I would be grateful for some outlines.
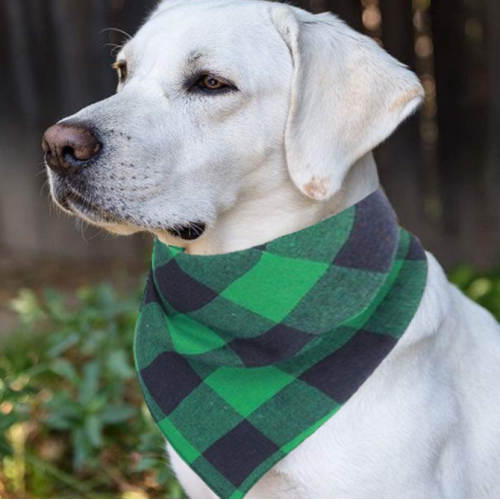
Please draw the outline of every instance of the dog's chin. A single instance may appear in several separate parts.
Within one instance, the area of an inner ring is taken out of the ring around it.
[[[65,212],[82,220],[90,224],[106,230],[114,234],[125,235],[131,235],[141,230],[140,229],[122,220],[117,216],[102,209],[89,202],[76,192],[71,191],[63,194],[59,193],[59,196],[53,196],[54,203]]]
[[[182,241],[192,241],[201,238],[206,230],[206,224],[203,222],[191,222],[184,224],[167,225],[161,228],[142,225],[140,223],[136,224],[124,220],[119,216],[104,210],[94,204],[87,201],[84,197],[72,190],[63,194],[59,192],[57,197],[53,195],[54,203],[65,212],[114,234],[123,235],[127,236],[140,232],[149,232],[155,234],[159,231],[164,234],[168,234],[175,242],[179,243]]]

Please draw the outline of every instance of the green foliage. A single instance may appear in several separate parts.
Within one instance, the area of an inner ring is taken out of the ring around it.
[[[21,326],[4,340],[0,354],[0,495],[58,498],[72,497],[95,498],[145,498],[152,497],[181,498],[182,492],[171,476],[166,462],[164,441],[151,418],[142,398],[135,372],[133,358],[133,334],[140,301],[140,290],[119,297],[111,286],[102,285],[97,287],[80,289],[67,300],[54,290],[48,290],[40,297],[30,290],[22,290],[12,304],[20,319]]]
[[[500,265],[488,272],[477,272],[471,266],[463,265],[450,274],[450,280],[460,288],[472,299],[487,309],[500,321]]]

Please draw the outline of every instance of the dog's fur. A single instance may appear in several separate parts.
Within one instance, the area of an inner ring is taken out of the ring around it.
[[[189,253],[212,254],[248,248],[309,226],[358,202],[378,187],[378,177],[371,151],[417,108],[424,94],[417,78],[369,39],[357,33],[330,14],[313,15],[291,6],[253,0],[169,0],[162,2],[134,38],[119,52],[118,61],[127,61],[129,74],[117,94],[65,120],[90,126],[104,147],[98,157],[75,175],[59,176],[50,171],[53,198],[66,210],[116,233],[149,230],[165,242],[187,247]],[[438,497],[500,497],[500,328],[490,314],[466,298],[447,281],[438,262],[429,254],[429,276],[423,299],[415,318],[396,348],[342,410],[262,478],[249,493],[248,498]],[[214,495],[171,449],[171,463],[188,495],[199,499]],[[238,88],[211,95],[187,83],[201,73],[216,74]],[[187,242],[171,235],[170,228],[200,222],[207,225],[203,236]]]

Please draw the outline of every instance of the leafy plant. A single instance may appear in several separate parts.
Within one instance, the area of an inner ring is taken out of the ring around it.
[[[481,272],[477,271],[472,267],[467,265],[463,265],[454,270],[450,275],[450,280],[460,288],[472,299],[487,309],[500,321],[500,265],[487,272]]]
[[[133,361],[133,338],[135,322],[140,302],[140,290],[119,296],[110,285],[103,285],[91,288],[82,288],[67,300],[59,293],[49,289],[40,297],[30,290],[22,290],[11,305],[19,315],[21,326],[4,340],[0,356],[0,498],[3,490],[10,496],[105,498],[109,497],[138,498],[158,497],[181,498],[183,493],[170,474],[165,458],[164,441],[145,407],[136,377]]]

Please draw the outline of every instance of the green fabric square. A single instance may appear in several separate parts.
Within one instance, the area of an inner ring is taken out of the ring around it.
[[[305,294],[309,291],[328,268],[328,265],[311,261],[284,258],[268,253],[264,253],[258,264],[246,274],[236,281],[222,293],[225,298],[243,306],[250,310],[276,322],[281,321],[300,301]]]
[[[332,411],[332,407],[341,406],[322,392],[299,380],[295,380],[254,412],[248,417],[248,421],[256,427],[271,440],[281,447],[303,432],[305,428],[309,427]],[[289,403],[292,399],[294,403],[292,408]],[[312,400],[315,404],[311,405]]]
[[[225,339],[228,343],[235,338],[249,338],[258,336],[266,332],[275,326],[275,322],[265,318],[221,296],[220,295],[204,307],[189,314],[191,318],[203,322],[207,327],[215,329],[218,333],[220,337]]]
[[[227,344],[222,338],[209,328],[186,315],[180,314],[175,317],[175,322],[166,315],[166,321],[170,330],[173,343],[176,350],[179,354],[194,355],[201,354],[215,350]]]
[[[271,242],[266,245],[266,251],[272,253],[286,257],[304,259],[331,264],[347,240],[352,230],[355,218],[356,209],[353,207],[334,217],[326,220],[319,224],[305,228],[301,232],[301,239],[287,238],[279,238]]]
[[[389,290],[383,301],[379,306],[374,314],[365,325],[366,329],[375,333],[390,335],[395,338],[399,338],[404,334],[408,327],[408,322],[407,318],[417,309],[421,299],[422,291],[425,287],[427,276],[426,269],[423,269],[420,261],[405,261],[403,266],[398,275],[397,280]],[[398,310],[398,315],[393,312]]]
[[[200,453],[178,430],[175,425],[174,426],[168,417],[156,423],[158,423],[160,429],[165,436],[168,436],[168,441],[186,463],[191,464],[200,457]]]
[[[400,235],[399,245],[396,253],[395,260],[406,260],[407,254],[410,247],[411,240],[412,236],[407,231],[401,230]]]
[[[240,357],[229,347],[226,345],[216,350],[212,351],[208,354],[211,361],[207,364],[206,359],[207,354],[202,353],[198,355],[190,356],[190,363],[191,365],[202,379],[206,379],[209,375],[218,370],[220,366],[226,366],[238,368],[245,366]]]
[[[153,255],[152,259],[154,263],[155,267],[160,267],[166,264],[171,260],[178,254],[185,250],[178,247],[172,246],[168,246],[162,243],[156,238],[153,250]]]
[[[150,365],[158,355],[159,352],[171,351],[173,347],[164,313],[161,307],[158,303],[150,303],[143,306],[136,326],[135,357],[137,367],[140,370]]]
[[[223,367],[211,374],[205,381],[209,385],[236,410],[244,417],[248,415],[271,398],[285,386],[293,381],[294,377],[271,366],[270,367],[254,368],[250,369],[246,368],[233,368]]]
[[[327,271],[293,311],[284,321],[285,324],[302,331],[320,335],[330,331],[333,327],[346,322],[369,305],[378,292],[386,277],[384,274],[341,267],[333,266]]]
[[[226,288],[235,280],[249,271],[257,264],[261,257],[261,253],[250,248],[246,253],[236,252],[227,254],[203,256],[202,259],[194,259],[189,255],[180,255],[176,260],[183,271],[198,281],[216,292],[220,293]]]
[[[344,324],[352,328],[359,329],[363,328],[372,331],[369,325],[374,315],[378,315],[378,311],[380,307],[386,300],[389,292],[394,285],[395,281],[399,279],[399,276],[404,266],[404,262],[400,260],[395,260],[393,267],[379,291],[370,303],[369,307],[359,314],[346,322]]]
[[[169,417],[170,421],[183,436],[186,439],[201,453],[204,451],[216,441],[240,423],[242,419],[226,401],[220,397],[209,387],[205,384],[201,384],[193,393],[182,402]],[[200,401],[210,402],[210,404],[200,404]]]

